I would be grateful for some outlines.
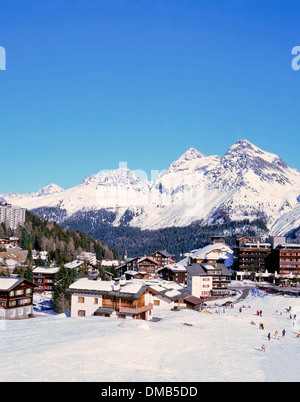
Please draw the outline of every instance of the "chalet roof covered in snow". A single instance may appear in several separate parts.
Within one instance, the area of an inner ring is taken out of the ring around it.
[[[29,283],[34,287],[36,287],[36,285],[35,285],[26,279],[24,278],[16,278],[4,277],[0,277],[0,291],[5,291],[9,292],[10,291],[20,284],[25,281],[28,283]]]
[[[222,243],[215,243],[206,246],[200,249],[193,250],[189,253],[185,254],[186,258],[185,258],[178,264],[187,265],[189,257],[196,259],[203,260],[207,259],[214,260],[224,260],[225,266],[232,266],[233,262],[233,250],[228,246]]]
[[[142,281],[135,282],[131,281],[124,281],[123,284],[113,281],[91,280],[86,278],[82,278],[70,285],[67,292],[72,293],[97,294],[102,295],[109,295],[116,296],[124,298],[139,298],[139,296],[145,292],[148,286],[144,285]]]
[[[50,274],[56,274],[58,272],[60,268],[58,267],[38,267],[33,270],[33,273]]]
[[[70,269],[78,268],[79,267],[84,264],[84,262],[80,260],[72,260],[74,261],[65,264],[64,267]]]

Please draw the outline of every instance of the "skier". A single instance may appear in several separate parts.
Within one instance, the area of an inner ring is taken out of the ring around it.
[[[270,340],[271,336],[271,334],[269,332],[267,338],[268,336],[268,340]]]
[[[286,332],[284,328],[282,332],[282,337],[285,337],[285,334]]]
[[[262,345],[261,350],[261,351],[265,352],[266,350],[265,345]]]

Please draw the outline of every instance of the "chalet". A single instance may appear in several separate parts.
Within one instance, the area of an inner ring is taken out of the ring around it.
[[[187,287],[180,284],[174,282],[166,281],[159,279],[151,279],[149,280],[145,280],[144,284],[149,286],[149,289],[152,296],[153,312],[161,309],[168,310],[172,309],[176,307],[186,307],[185,299],[189,294]]]
[[[49,292],[53,293],[54,289],[54,287],[55,277],[58,272],[60,268],[58,267],[38,267],[33,270],[33,281],[36,286],[35,292],[40,293],[45,292]]]
[[[71,317],[82,316],[100,316],[124,318],[139,319],[143,319],[147,320],[151,317],[153,305],[151,303],[151,295],[148,287],[138,280],[138,283],[127,282],[123,279],[112,281],[91,280],[84,278],[72,283],[67,291],[71,294]]]
[[[185,266],[179,263],[171,263],[173,264],[168,264],[158,270],[159,276],[164,280],[171,281],[179,283],[186,283],[187,279],[187,272]]]
[[[147,279],[148,277],[148,276],[147,272],[140,271],[128,270],[129,271],[125,271],[124,274],[126,280],[135,279]]]
[[[133,279],[127,282],[124,277],[115,281],[108,281],[81,279],[71,285],[67,291],[72,294],[71,305],[71,316],[101,316],[140,319],[151,319],[154,312],[162,309],[169,310],[175,307],[181,307],[186,305],[184,300],[189,294],[187,288],[184,286],[173,282],[163,281],[159,278],[155,279],[137,280]]]
[[[19,243],[20,239],[17,237],[9,237],[9,243],[12,248],[16,248],[19,247]]]
[[[9,245],[9,240],[5,239],[0,239],[0,246],[4,247],[8,247]]]
[[[121,277],[123,274],[124,276],[125,271],[138,271],[138,262],[140,258],[141,257],[135,257],[128,260],[117,267],[116,270],[118,272],[118,276]]]
[[[152,258],[150,257],[142,257],[142,258],[138,260],[138,271],[140,272],[144,272],[148,274],[148,276],[152,276],[153,277],[157,275],[157,272],[159,267],[159,263]]]
[[[159,267],[159,263],[151,257],[143,256],[145,257],[136,257],[129,260],[116,268],[119,277],[125,274],[134,276],[133,275],[134,272],[138,272],[140,274],[136,278],[154,277],[158,275],[157,274]]]
[[[153,253],[152,253],[150,257],[158,263],[159,267],[162,267],[168,264],[170,264],[174,262],[176,262],[172,260],[172,255],[165,250],[161,250],[163,251],[157,251]]]
[[[0,277],[0,319],[12,319],[25,318],[33,313],[33,290],[36,286],[35,284],[23,278]]]
[[[226,266],[233,266],[233,250],[224,243],[214,243],[204,247],[201,249],[197,249],[190,252],[186,254],[186,262],[189,258],[192,262],[199,263],[225,263]]]

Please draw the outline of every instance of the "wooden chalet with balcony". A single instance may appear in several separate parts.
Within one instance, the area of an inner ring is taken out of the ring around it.
[[[153,253],[152,253],[150,257],[158,263],[159,267],[163,267],[168,264],[170,264],[176,262],[172,260],[172,255],[168,252],[165,250],[160,250],[162,251],[157,251]]]
[[[119,277],[126,275],[127,279],[131,277],[142,279],[152,277],[156,277],[159,267],[159,263],[151,257],[145,256],[143,257],[136,257],[122,264],[118,267],[116,269]]]
[[[13,319],[26,318],[33,313],[33,289],[37,286],[31,282],[26,279],[22,278],[0,277],[0,319]]]
[[[142,282],[136,283],[127,282],[123,279],[116,281],[112,281],[90,280],[86,278],[81,278],[70,286],[67,291],[71,294],[71,317],[82,316],[100,316],[124,318],[139,319],[148,320],[152,313],[153,306],[149,287]]]
[[[59,270],[59,267],[38,267],[33,270],[33,282],[35,283],[36,287],[35,292],[40,293],[45,292],[49,292],[53,293],[54,291],[54,287],[55,277]]]

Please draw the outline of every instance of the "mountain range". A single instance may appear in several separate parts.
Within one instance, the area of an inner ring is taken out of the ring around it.
[[[53,183],[37,191],[24,194],[12,193],[0,194],[9,203],[24,207],[37,213],[40,217],[55,220],[59,223],[69,222],[81,215],[88,214],[91,224],[116,226],[125,225],[142,229],[156,229],[186,226],[198,221],[208,224],[221,223],[225,215],[234,221],[264,219],[270,232],[274,234],[283,235],[300,226],[300,171],[290,167],[278,156],[263,150],[246,140],[239,140],[229,148],[224,156],[205,156],[193,147],[189,149],[165,170],[161,172],[152,181],[142,177],[141,172],[134,172],[126,167],[103,171],[86,178],[78,185],[65,190]]]

